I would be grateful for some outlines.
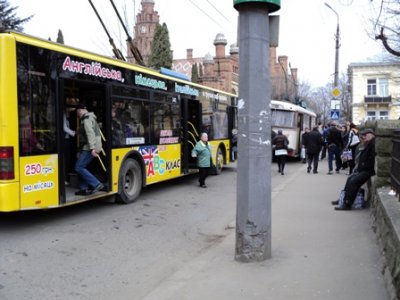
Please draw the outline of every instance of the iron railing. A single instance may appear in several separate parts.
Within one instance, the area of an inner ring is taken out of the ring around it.
[[[364,102],[367,103],[391,103],[392,101],[392,97],[390,96],[383,97],[379,96],[365,96],[364,98]]]
[[[390,176],[392,189],[398,194],[400,194],[400,129],[396,129],[398,130],[394,130],[393,143],[392,153],[391,168]]]

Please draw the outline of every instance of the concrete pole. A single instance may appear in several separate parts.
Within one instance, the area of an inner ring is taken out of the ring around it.
[[[338,20],[336,34],[335,53],[335,66],[334,83],[334,87],[338,87],[339,85],[339,57],[340,39],[340,35],[339,22]]]
[[[333,12],[334,12],[337,18],[337,26],[335,40],[335,64],[334,83],[334,88],[338,87],[338,83],[339,67],[339,56],[340,40],[340,36],[339,19],[339,15],[336,10],[333,9],[329,4],[325,3],[325,7],[326,6]]]
[[[239,43],[240,55],[238,117],[238,153],[236,243],[235,260],[243,262],[261,261],[271,257],[271,150],[271,139],[270,99],[271,89],[269,69],[269,13],[270,4],[265,4],[272,1],[263,1],[255,2],[237,0],[235,7],[239,12]]]

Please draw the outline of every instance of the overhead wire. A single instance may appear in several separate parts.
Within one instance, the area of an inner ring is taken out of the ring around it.
[[[231,24],[232,24],[231,20],[230,20],[217,8],[208,0],[206,0],[221,16]]]
[[[222,28],[223,26],[219,23],[206,12],[202,9],[196,4],[191,0],[188,1],[193,5],[209,18],[211,20],[215,23]]]

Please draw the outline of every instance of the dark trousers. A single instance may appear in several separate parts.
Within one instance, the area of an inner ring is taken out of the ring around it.
[[[340,148],[336,145],[332,144],[332,145],[328,147],[328,163],[329,171],[333,171],[333,161],[335,158],[336,171],[338,171],[341,169],[342,165],[341,156],[341,152]]]
[[[325,158],[326,157],[327,149],[327,145],[324,144],[322,147],[321,152],[321,160]]]
[[[276,156],[277,158],[279,172],[284,172],[285,163],[286,159],[286,155],[280,155]]]
[[[353,159],[349,161],[348,162],[349,170],[349,174],[352,174],[353,170],[355,166],[355,154],[357,145],[355,145],[350,147],[352,153],[352,157]]]
[[[351,174],[347,179],[344,189],[345,193],[344,198],[344,205],[347,207],[351,207],[354,202],[357,195],[358,191],[361,187],[371,176],[369,172],[361,172],[359,173]]]
[[[318,169],[319,153],[307,153],[308,167],[308,168],[306,169],[311,170],[311,164],[313,167],[313,172],[317,172]]]
[[[201,186],[205,185],[205,181],[209,173],[209,169],[208,167],[202,168],[204,167],[199,167],[199,180],[200,186]]]

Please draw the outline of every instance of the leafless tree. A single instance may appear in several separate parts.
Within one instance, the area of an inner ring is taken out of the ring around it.
[[[400,19],[397,17],[400,13],[400,0],[371,0],[371,4],[375,7],[376,12],[376,16],[373,22],[375,37],[376,40],[381,40],[383,46],[387,52],[397,57],[400,57]]]

